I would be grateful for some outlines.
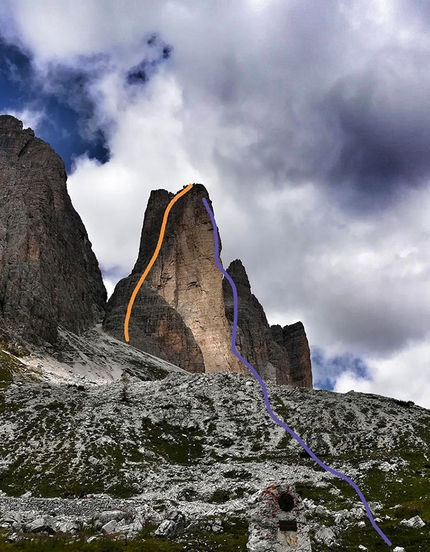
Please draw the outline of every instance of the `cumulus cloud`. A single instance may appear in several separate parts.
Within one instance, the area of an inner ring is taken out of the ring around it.
[[[329,357],[323,349],[317,347],[313,347],[311,357],[312,360],[313,382],[315,388],[329,389],[332,390],[342,377],[346,375],[362,382],[368,382],[370,378],[369,368],[361,358],[355,356],[351,353],[345,353]]]
[[[404,400],[412,400],[417,404],[426,408],[430,408],[430,343],[426,342],[413,342],[399,354],[389,356],[383,359],[368,359],[371,376],[368,380],[359,376],[350,371],[340,374],[336,382],[334,391],[343,393],[352,390],[389,396]]]
[[[418,394],[410,382],[410,343],[416,343],[415,354],[427,354],[430,323],[430,256],[429,115],[428,22],[417,15],[424,9],[419,3],[385,2],[294,0],[290,2],[171,2],[137,3],[132,1],[74,2],[60,7],[48,2],[42,13],[36,1],[17,0],[0,11],[0,17],[13,21],[8,37],[30,50],[39,84],[47,91],[61,93],[79,113],[85,112],[80,129],[90,137],[102,131],[109,156],[101,161],[83,154],[75,158],[68,185],[74,205],[82,216],[109,286],[130,271],[136,259],[145,206],[151,189],[164,187],[174,192],[189,182],[203,182],[210,192],[222,238],[224,264],[239,256],[246,266],[254,292],[264,306],[270,323],[304,322],[310,343],[322,353],[314,360],[319,379],[339,391],[350,384],[384,394]],[[391,361],[399,374],[389,382],[385,374]],[[430,384],[425,374],[419,381],[429,396]]]

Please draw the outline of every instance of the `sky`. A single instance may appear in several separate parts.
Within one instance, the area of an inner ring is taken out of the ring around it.
[[[57,2],[38,0],[4,0],[0,5],[0,112],[15,115],[53,146],[65,162],[70,196],[87,229],[110,294],[118,280],[129,274],[136,260],[145,208],[152,189],[163,188],[175,193],[188,183],[202,182],[209,191],[222,240],[224,267],[238,257],[244,262],[253,291],[265,309],[269,323],[284,325],[303,321],[311,347],[315,387],[341,392],[353,390],[411,400],[430,409],[430,17],[430,4],[416,0],[234,0],[80,0]]]

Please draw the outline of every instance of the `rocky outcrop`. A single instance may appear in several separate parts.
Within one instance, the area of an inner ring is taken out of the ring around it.
[[[282,327],[279,325],[273,325],[270,329],[274,341],[284,349],[288,355],[290,367],[290,383],[295,386],[302,387],[312,387],[312,374],[310,352],[309,345],[303,324],[300,321],[293,324]]]
[[[246,369],[232,353],[230,347],[231,336],[229,326],[225,317],[222,287],[222,275],[215,265],[213,258],[213,235],[211,222],[202,202],[203,196],[210,202],[206,189],[200,183],[196,185],[175,204],[170,212],[160,253],[139,292],[133,307],[129,328],[130,344],[156,355],[192,372],[204,372],[235,371],[245,373]],[[134,287],[150,261],[156,248],[165,210],[174,195],[164,190],[156,190],[151,192],[144,219],[138,258],[130,276],[120,281],[108,303],[106,315],[103,325],[104,329],[116,337],[123,337],[126,309]]]
[[[1,115],[0,120],[0,327],[3,335],[17,337],[34,344],[55,343],[57,336],[57,327],[61,326],[78,334],[91,326],[103,316],[106,298],[106,294],[100,270],[83,223],[73,207],[66,186],[66,172],[62,160],[46,142],[35,137],[31,129],[23,129],[23,123],[10,115]]]
[[[231,335],[233,319],[233,298],[230,285],[214,263],[213,229],[210,218],[202,202],[203,197],[211,204],[207,191],[200,183],[195,185],[174,204],[168,218],[164,240],[159,254],[136,298],[130,319],[129,332],[131,345],[151,353],[192,372],[209,372],[232,371],[247,374],[249,369],[231,352]],[[282,342],[277,342],[273,337],[262,306],[251,292],[249,281],[242,263],[237,259],[227,268],[237,287],[239,299],[239,321],[236,346],[238,350],[256,369],[265,380],[298,385],[298,378],[291,375],[301,371],[290,363],[296,361],[296,355],[289,356]],[[124,339],[124,321],[129,300],[140,277],[148,265],[156,248],[165,210],[174,195],[163,189],[151,192],[144,219],[138,258],[130,276],[120,281],[108,303],[106,315],[103,325],[104,329],[119,339]],[[313,386],[311,377],[302,379],[305,386]],[[300,360],[304,361],[304,354],[300,348]]]
[[[249,538],[247,545],[247,552],[287,552],[291,551],[312,552],[311,542],[309,536],[309,523],[306,518],[306,508],[300,496],[293,487],[282,481],[278,483],[273,483],[259,493],[250,513]]]
[[[59,327],[79,335],[104,317],[103,328],[114,337],[124,340],[124,323],[129,301],[137,283],[156,250],[165,209],[175,195],[162,189],[151,192],[145,215],[137,261],[129,277],[119,282],[106,308],[106,294],[100,270],[83,224],[73,207],[66,186],[67,178],[63,162],[47,143],[35,137],[31,129],[23,129],[22,123],[12,116],[4,115],[0,117],[0,341],[10,341],[12,335],[18,342],[40,345],[55,344],[61,353]],[[231,371],[247,374],[249,369],[231,352],[231,335],[233,316],[232,291],[214,262],[213,228],[210,218],[202,202],[203,197],[211,204],[207,191],[201,183],[195,185],[174,204],[169,216],[161,250],[136,298],[129,323],[130,345],[192,372],[212,372]],[[266,380],[295,385],[312,386],[307,342],[303,327],[271,331],[262,307],[252,293],[244,267],[240,261],[233,261],[228,270],[236,284],[239,296],[239,326],[237,332],[237,349]]]
[[[236,336],[236,347],[240,354],[254,367],[264,380],[286,384],[290,383],[289,375],[290,369],[288,356],[282,348],[272,339],[269,326],[263,308],[257,299],[251,292],[250,284],[244,266],[240,260],[235,260],[227,267],[227,272],[234,281],[238,294],[238,324]],[[229,281],[225,278],[223,282],[223,289],[226,315],[232,330],[234,313],[233,302],[233,294]]]
[[[227,267],[227,272],[234,281],[238,294],[238,324],[236,346],[241,355],[251,363],[265,380],[302,387],[312,387],[312,373],[309,347],[303,326],[301,322],[285,327],[283,331],[281,326],[269,326],[263,308],[255,296],[251,292],[250,284],[244,267],[241,261],[236,259]],[[223,286],[226,314],[231,326],[233,325],[233,296],[230,284],[227,279],[223,279]]]

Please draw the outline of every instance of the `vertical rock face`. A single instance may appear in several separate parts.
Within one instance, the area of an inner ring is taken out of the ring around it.
[[[185,324],[179,313],[164,300],[157,292],[144,282],[140,289],[133,307],[129,325],[130,344],[139,349],[170,362],[191,372],[205,372],[204,363],[202,352],[191,331]],[[128,302],[140,277],[139,273],[133,273],[118,283],[113,294],[109,299],[103,324],[103,329],[119,340],[124,340],[124,321]]]
[[[240,260],[234,260],[226,270],[235,283],[238,294],[238,311],[237,348],[242,356],[250,362],[257,370],[263,379],[283,384],[306,387],[312,387],[312,374],[309,348],[303,324],[299,322],[283,329],[279,326],[269,326],[263,308],[257,299],[251,292],[251,287],[244,266]],[[233,325],[233,295],[229,282],[224,278],[223,286],[226,314],[231,326]]]
[[[231,336],[233,317],[233,298],[230,286],[214,263],[214,246],[212,223],[202,201],[204,197],[212,206],[206,190],[200,183],[196,185],[177,201],[170,212],[160,252],[136,298],[129,323],[130,344],[178,365],[187,370],[197,372],[235,371],[248,374],[246,366],[237,359],[231,350]],[[239,321],[237,333],[237,349],[257,370],[264,379],[287,384],[312,386],[312,378],[298,378],[299,370],[311,370],[310,363],[306,366],[305,334],[300,348],[295,347],[293,334],[285,338],[292,340],[292,356],[286,350],[283,341],[274,339],[262,307],[251,291],[249,281],[242,263],[237,260],[232,262],[227,271],[234,281],[239,295]],[[128,303],[136,284],[148,265],[156,249],[165,210],[174,195],[163,189],[151,192],[144,219],[138,258],[130,276],[120,281],[108,303],[103,325],[108,332],[121,340],[124,335],[124,321]]]
[[[63,162],[47,143],[35,137],[31,129],[23,130],[22,122],[11,116],[1,115],[0,120],[0,328],[8,335],[20,336],[27,341],[38,344],[56,341],[58,324],[76,333],[87,329],[103,316],[106,299],[106,293],[97,261],[91,247],[84,225],[72,205],[66,187],[66,174]]]
[[[232,354],[230,328],[225,316],[221,273],[214,263],[214,250],[212,224],[202,202],[203,196],[210,202],[206,189],[201,184],[195,184],[192,189],[175,203],[170,212],[160,253],[137,296],[132,312],[129,329],[130,343],[139,348],[148,335],[154,343],[149,352],[155,351],[157,346],[163,349],[169,360],[188,370],[209,372],[230,371],[246,372],[246,367]],[[126,309],[134,286],[152,258],[159,237],[164,211],[174,195],[164,190],[156,190],[151,193],[146,211],[137,261],[130,276],[120,282],[108,304],[104,328],[116,337],[122,337]],[[177,312],[183,323],[182,329],[177,325],[170,327],[169,313]],[[161,298],[156,309],[151,309],[147,299],[155,292]],[[182,330],[183,340],[179,339]]]
[[[274,325],[270,328],[274,340],[287,352],[290,362],[290,376],[292,385],[300,387],[308,387],[312,388],[313,383],[311,366],[310,351],[308,342],[303,324],[299,321],[294,324],[285,326],[283,328],[279,325]]]

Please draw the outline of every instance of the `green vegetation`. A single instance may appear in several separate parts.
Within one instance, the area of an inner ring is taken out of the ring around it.
[[[203,456],[204,433],[198,429],[185,428],[165,422],[155,424],[148,418],[139,418],[139,426],[130,427],[127,433],[111,418],[104,419],[99,427],[94,423],[96,437],[89,440],[79,428],[81,408],[78,394],[66,402],[51,397],[48,393],[40,395],[40,402],[24,412],[13,440],[4,444],[5,454],[13,454],[15,460],[0,472],[0,489],[12,496],[19,496],[29,490],[36,496],[50,497],[104,492],[120,498],[128,498],[140,490],[138,472],[157,471],[160,464],[192,465]],[[4,391],[0,390],[0,411],[10,414],[24,407],[15,400],[6,402]],[[121,401],[114,405],[112,411],[114,415],[129,408],[128,404]],[[33,442],[37,454],[28,455],[23,444]],[[125,472],[137,474],[129,479]],[[61,436],[68,435],[67,442]]]
[[[174,464],[182,464],[191,465],[203,455],[202,441],[204,434],[201,430],[195,429],[184,429],[178,426],[172,425],[166,422],[155,424],[148,418],[141,418],[142,424],[142,436],[147,437],[147,444],[148,448],[168,462]]]
[[[409,552],[426,552],[430,535],[427,529],[419,530],[402,526],[396,521],[389,520],[378,523],[379,527],[392,542],[394,546],[404,547]],[[362,528],[355,526],[347,527],[342,534],[341,545],[341,549],[348,551],[357,550],[357,544],[358,542],[370,550],[378,552],[387,551],[387,545],[374,529],[366,517],[366,526]]]
[[[311,499],[317,506],[320,505],[325,506],[334,512],[342,510],[346,508],[351,508],[352,498],[356,496],[355,491],[351,488],[349,484],[339,478],[330,482],[326,487],[317,486],[311,483],[305,482],[296,483],[295,488],[300,497]],[[341,492],[339,494],[335,494],[332,490]]]
[[[208,502],[215,503],[224,503],[231,499],[231,494],[229,491],[222,489],[218,489],[213,492],[213,493],[209,499]]]
[[[382,520],[377,524],[395,546],[402,546],[409,552],[424,552],[430,539],[430,481],[426,461],[422,453],[408,452],[401,454],[402,458],[408,461],[409,465],[398,470],[394,474],[372,467],[358,483],[367,501],[383,502],[384,508],[373,513],[375,518]],[[326,487],[318,487],[309,483],[298,483],[295,488],[302,498],[312,499],[316,505],[323,505],[333,513],[345,509],[350,510],[353,504],[358,504],[359,500],[353,488],[344,481],[339,478],[331,480]],[[341,542],[340,549],[347,551],[356,551],[358,543],[373,551],[386,551],[387,545],[374,529],[367,517],[363,516],[365,527],[358,526],[358,520],[351,520],[342,524]],[[409,519],[417,515],[427,524],[421,529],[413,529],[398,524],[402,519]],[[333,516],[313,514],[313,518],[325,526],[333,526]],[[319,543],[319,552],[329,552],[333,548]],[[331,493],[330,489],[338,489],[340,494]]]
[[[250,480],[252,477],[251,473],[245,470],[238,470],[234,469],[229,471],[223,472],[223,476],[226,478],[230,478],[244,480]]]
[[[0,347],[0,387],[6,387],[14,380],[13,376],[15,372],[22,372],[22,363],[17,359],[13,356],[7,353]]]
[[[212,415],[202,418],[207,430],[197,428],[200,421],[190,411],[200,408],[185,391],[179,399],[151,397],[155,410],[139,388],[126,387],[124,392],[115,383],[103,396],[90,387],[26,386],[0,389],[0,409],[7,424],[14,424],[13,434],[5,432],[4,454],[14,462],[6,465],[0,475],[0,488],[13,497],[32,490],[33,496],[74,496],[104,492],[114,497],[127,498],[143,491],[149,478],[167,470],[170,484],[177,486],[179,500],[203,500],[200,485],[192,486],[200,476],[191,467],[202,467],[202,480],[216,468],[222,476],[209,501],[215,505],[247,495],[252,487],[258,488],[261,480],[254,467],[246,464],[272,461],[289,465],[302,465],[324,473],[287,432],[274,435],[272,426],[262,417],[236,416],[237,401],[227,402],[225,416],[217,403],[217,420]],[[300,411],[309,395],[295,390],[291,401],[274,401],[274,411],[287,422],[293,418],[292,427],[326,465],[354,478],[369,503],[380,502],[384,507],[373,512],[379,525],[395,546],[404,546],[408,552],[423,552],[430,537],[430,461],[427,457],[430,441],[430,419],[426,412],[409,404],[391,404],[369,398],[367,408],[360,404],[337,403],[323,395],[323,400],[315,399],[320,414],[312,425]],[[195,533],[176,539],[157,539],[146,530],[137,542],[114,542],[110,538],[88,544],[83,534],[72,544],[64,537],[40,538],[36,541],[10,544],[0,543],[0,550],[45,551],[51,550],[162,551],[245,550],[246,532],[234,527],[221,533],[209,532],[203,525]],[[336,529],[340,543],[338,550],[357,550],[360,543],[370,550],[386,550],[387,546],[374,529],[365,515],[361,518],[348,517],[348,511],[362,504],[354,489],[340,478],[323,478],[325,486],[306,481],[297,483],[296,489],[300,495],[323,507],[309,514],[308,519]],[[420,530],[403,527],[398,522],[419,515],[427,525]],[[8,377],[15,377],[18,368],[8,369],[17,360],[3,352],[6,359],[0,367]],[[200,392],[196,397],[205,412],[213,405],[213,399]],[[380,460],[395,465],[397,457],[399,468],[394,471],[379,468]],[[407,414],[402,425],[395,417],[399,411]],[[336,524],[333,516],[343,510],[344,519]],[[333,549],[317,543],[315,549],[321,552]],[[374,467],[360,465],[376,459]]]

